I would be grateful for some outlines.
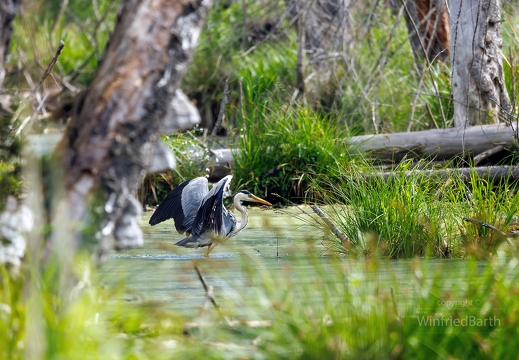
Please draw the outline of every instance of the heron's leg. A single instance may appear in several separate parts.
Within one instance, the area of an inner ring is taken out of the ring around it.
[[[210,244],[207,251],[204,255],[206,257],[208,257],[210,252],[214,249],[215,246],[216,248],[217,242],[214,242]]]

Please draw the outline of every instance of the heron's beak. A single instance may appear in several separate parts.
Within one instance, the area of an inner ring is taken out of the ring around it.
[[[269,202],[254,195],[252,195],[252,200],[259,203],[270,206],[271,206],[273,205]]]

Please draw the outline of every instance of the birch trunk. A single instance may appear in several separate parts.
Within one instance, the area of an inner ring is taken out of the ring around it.
[[[127,0],[122,9],[115,29],[89,89],[75,113],[60,145],[60,152],[63,169],[65,190],[64,201],[58,211],[62,219],[69,219],[72,224],[84,219],[92,192],[98,188],[106,198],[103,226],[99,236],[102,251],[112,247],[114,237],[116,248],[142,245],[142,233],[136,223],[142,208],[134,195],[151,163],[151,159],[171,100],[174,96],[194,49],[210,4],[209,0],[196,0],[176,1],[154,0],[147,1]],[[80,244],[82,239],[77,235],[76,240]]]
[[[463,127],[469,125],[497,123],[501,120],[510,122],[511,103],[505,86],[501,53],[502,44],[501,29],[501,0],[450,0],[450,11],[451,39],[452,89],[454,104],[454,123],[456,127]]]

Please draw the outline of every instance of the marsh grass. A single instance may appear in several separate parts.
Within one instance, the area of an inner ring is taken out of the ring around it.
[[[272,193],[278,193],[295,201],[313,198],[313,194],[308,192],[310,177],[325,174],[332,176],[337,167],[337,159],[346,160],[349,156],[347,147],[341,138],[346,136],[346,132],[341,132],[333,118],[322,115],[304,106],[288,107],[283,107],[273,99],[261,101],[255,97],[255,85],[249,82],[244,82],[244,92],[247,99],[245,109],[246,116],[239,118],[237,123],[240,128],[240,134],[236,146],[240,153],[236,157],[236,167],[234,171],[239,182],[239,186],[246,186],[254,192],[270,198]]]
[[[389,178],[384,178],[376,173],[368,164],[352,164],[342,168],[337,178],[323,178],[314,180],[315,191],[321,193],[326,206],[326,212],[348,238],[350,242],[342,243],[337,240],[332,241],[332,248],[336,251],[355,256],[369,256],[373,255],[391,258],[410,258],[415,256],[438,257],[452,256],[457,257],[473,256],[480,258],[495,255],[506,238],[496,231],[463,221],[464,216],[494,225],[507,234],[509,227],[514,224],[518,206],[519,196],[516,189],[517,183],[509,179],[498,182],[481,178],[473,171],[469,179],[462,178],[454,172],[446,178],[427,177],[418,171],[412,171],[411,160],[398,165]],[[515,251],[511,246],[504,246],[505,251]]]
[[[510,179],[505,179],[500,182],[493,181],[479,178],[478,174],[472,173],[468,182],[458,182],[458,194],[462,196],[465,195],[466,201],[458,202],[462,205],[460,210],[467,216],[493,225],[505,233],[509,233],[512,226],[517,223],[517,213],[519,209],[519,194],[517,191],[517,182]],[[479,257],[495,255],[501,245],[507,239],[495,231],[482,227],[464,225],[460,230],[462,242],[469,253]],[[460,199],[455,199],[454,194],[450,194],[454,201]]]

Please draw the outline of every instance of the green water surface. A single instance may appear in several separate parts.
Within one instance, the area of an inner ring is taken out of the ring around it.
[[[293,285],[311,282],[315,276],[324,276],[316,273],[315,261],[319,261],[319,269],[324,272],[331,271],[333,258],[323,255],[321,243],[330,237],[317,227],[286,211],[264,210],[252,207],[247,228],[237,235],[214,249],[209,258],[203,258],[206,248],[194,249],[173,246],[183,236],[177,233],[171,220],[152,227],[147,224],[152,212],[144,213],[140,222],[144,235],[144,244],[142,248],[112,253],[100,269],[99,280],[109,286],[124,285],[124,300],[140,302],[154,301],[169,309],[175,310],[187,315],[195,314],[205,302],[205,293],[194,268],[195,263],[199,266],[208,285],[214,286],[215,298],[232,297],[237,294],[244,298],[255,296],[254,288],[258,284],[251,280],[251,274],[243,271],[244,267],[255,269],[259,272],[266,270]],[[422,276],[426,278],[437,272],[451,279],[444,287],[462,287],[466,285],[465,271],[470,265],[467,261],[458,259],[398,260],[380,260],[375,263],[363,260],[341,259],[343,266],[347,267],[349,285],[357,286],[359,290],[377,293],[393,291],[399,298],[399,306],[405,307],[406,301],[416,297],[416,278]],[[309,243],[319,255],[312,257],[308,255]],[[301,214],[299,209],[293,209],[293,214]],[[482,272],[488,264],[482,262],[481,266]],[[328,281],[333,281],[334,277],[325,275]],[[441,289],[436,289],[440,295]]]

